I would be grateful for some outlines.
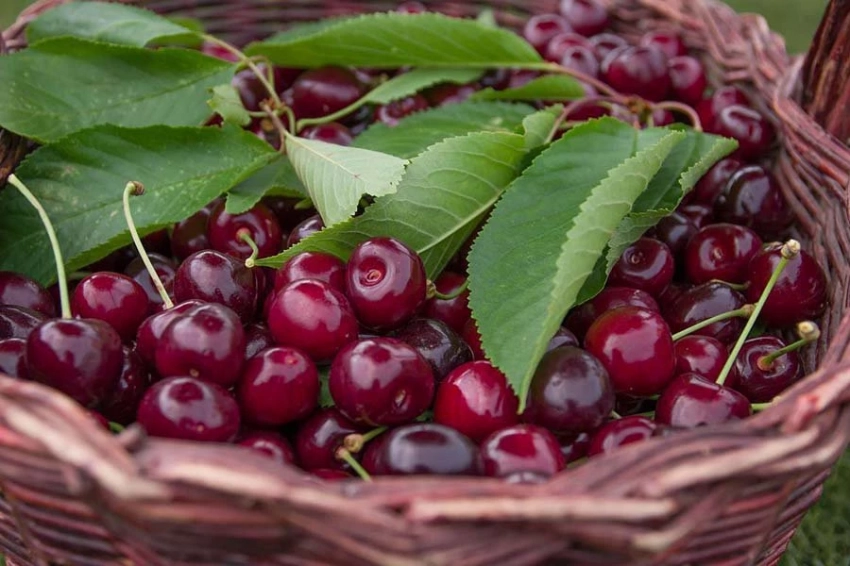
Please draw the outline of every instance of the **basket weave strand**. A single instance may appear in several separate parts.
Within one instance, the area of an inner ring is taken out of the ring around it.
[[[192,444],[146,438],[132,427],[116,438],[102,431],[72,401],[40,385],[0,378],[0,548],[15,564],[256,565],[567,565],[776,565],[805,512],[817,499],[830,467],[844,449],[850,435],[850,321],[847,317],[850,231],[846,203],[850,180],[850,151],[808,116],[798,103],[804,71],[808,81],[807,102],[814,112],[822,84],[839,93],[838,78],[817,82],[819,66],[788,57],[781,39],[758,16],[740,16],[714,0],[604,0],[620,33],[636,36],[650,29],[675,28],[706,63],[713,84],[730,83],[743,87],[779,130],[781,143],[772,168],[797,219],[798,237],[831,275],[830,308],[823,321],[823,340],[805,356],[808,376],[770,409],[746,421],[654,439],[590,461],[539,486],[516,486],[489,479],[379,478],[374,482],[323,483],[235,447]],[[241,45],[300,21],[394,7],[392,2],[227,0],[151,0],[134,2],[164,14],[201,18],[209,31]],[[490,1],[502,24],[518,28],[529,14],[556,10],[556,1]],[[24,47],[23,29],[31,18],[63,0],[45,0],[29,8],[3,36],[3,46],[11,51]],[[16,137],[0,131],[0,178],[6,178],[27,146]],[[429,2],[431,7],[453,15],[474,15],[482,6],[472,2]],[[838,8],[820,33],[838,38],[842,22]],[[818,118],[831,125],[828,112]]]

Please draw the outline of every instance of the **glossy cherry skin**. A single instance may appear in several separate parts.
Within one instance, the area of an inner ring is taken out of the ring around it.
[[[150,304],[144,288],[131,278],[123,274],[104,272],[99,272],[85,278],[77,285],[71,298],[71,306],[73,314],[78,317],[102,320],[112,326],[124,341],[130,341],[135,335],[140,325],[149,314]]]
[[[565,459],[565,463],[568,464],[579,460],[587,455],[587,450],[589,445],[590,437],[589,433],[582,433],[578,435],[560,435],[558,438],[560,446],[560,450]]]
[[[476,442],[480,442],[491,433],[517,423],[518,398],[511,388],[504,374],[487,361],[473,361],[460,366],[450,373],[438,387],[434,403],[434,422],[453,428]]]
[[[156,350],[163,333],[170,323],[176,318],[181,316],[194,307],[206,304],[201,301],[192,300],[176,304],[173,308],[153,314],[143,321],[138,330],[136,337],[136,351],[145,363],[151,368],[155,368],[155,360]]]
[[[560,7],[560,12],[564,17],[572,28],[578,33],[587,37],[602,33],[608,26],[610,21],[606,9],[594,0],[561,0]]]
[[[26,380],[28,376],[26,360],[26,340],[19,338],[10,338],[0,340],[0,373],[10,377],[14,377]]]
[[[774,336],[764,335],[759,337],[748,339],[744,344],[731,370],[725,385],[740,392],[752,403],[769,403],[802,377],[799,354],[795,351],[784,354],[769,363],[763,358],[786,346],[782,340]]]
[[[472,85],[459,85],[447,83],[431,87],[422,92],[423,95],[432,107],[440,107],[452,104],[456,104],[466,101],[470,96],[476,92],[476,87]]]
[[[428,362],[437,381],[443,380],[446,375],[460,365],[472,361],[473,354],[471,349],[456,332],[439,320],[423,318],[415,318],[390,335],[415,348],[424,359]]]
[[[268,257],[281,252],[283,234],[275,214],[260,202],[247,211],[240,214],[230,214],[225,209],[225,203],[221,202],[213,210],[209,218],[207,228],[210,245],[213,249],[240,259],[246,259],[252,255],[252,249],[239,235],[241,231],[246,231],[256,244],[259,251],[258,258]]]
[[[600,65],[592,49],[588,47],[578,46],[566,48],[559,63],[562,67],[574,70],[593,78],[598,77]]]
[[[481,337],[474,319],[470,318],[464,326],[461,336],[471,349],[473,353],[473,360],[483,360],[487,359],[486,353],[484,351],[481,341]]]
[[[315,363],[302,351],[290,347],[273,347],[262,352],[246,362],[236,389],[241,412],[245,421],[258,425],[271,426],[279,426],[309,416],[317,406],[319,397],[320,385],[318,373]]]
[[[48,317],[56,317],[56,306],[50,293],[43,287],[33,280],[23,275],[8,271],[0,271],[0,305],[23,307],[41,313]]]
[[[699,229],[713,222],[714,220],[713,207],[711,206],[698,203],[691,203],[689,204],[685,204],[677,208],[677,212],[681,213],[693,222],[697,227]]]
[[[427,279],[421,258],[403,243],[393,238],[379,237],[362,242],[351,252],[346,277],[346,292],[359,321],[367,327],[379,330],[385,330],[398,327],[414,316],[424,304],[426,296]]]
[[[280,464],[293,464],[295,460],[295,455],[291,443],[282,435],[273,431],[252,431],[242,435],[237,444],[251,449],[267,457]]]
[[[615,391],[635,396],[651,396],[659,393],[672,378],[675,370],[675,354],[670,329],[659,313],[635,307],[622,307],[603,314],[591,326],[585,338],[585,348],[598,359],[608,372]]]
[[[342,146],[350,146],[355,138],[350,129],[344,125],[336,122],[329,123],[316,125],[308,127],[301,131],[299,135],[304,138]]]
[[[626,287],[617,287],[611,286],[604,289],[595,297],[589,301],[573,309],[566,318],[565,325],[578,339],[583,340],[590,326],[599,316],[613,309],[625,306],[634,306],[660,312],[660,308],[653,296],[643,290]]]
[[[626,47],[608,54],[602,64],[602,75],[606,82],[620,92],[639,96],[651,101],[660,101],[665,99],[669,92],[671,84],[667,69],[668,59],[663,52],[653,47]]]
[[[276,291],[295,281],[306,279],[315,279],[325,282],[338,291],[344,293],[346,282],[346,267],[344,262],[338,258],[329,254],[309,251],[297,254],[291,258],[275,272],[274,287]]]
[[[628,246],[614,266],[609,276],[608,284],[612,286],[629,287],[643,290],[654,296],[658,295],[672,280],[674,273],[674,258],[672,252],[663,242],[650,238],[642,238]]]
[[[217,199],[196,213],[181,221],[176,223],[173,227],[170,240],[172,254],[179,260],[183,260],[194,254],[210,248],[211,247],[207,233],[208,222],[212,209],[221,201]]]
[[[702,99],[707,86],[707,80],[705,70],[701,62],[693,57],[685,55],[670,58],[668,62],[668,73],[670,77],[672,95],[680,101],[692,106],[697,105]]]
[[[379,337],[365,339],[346,345],[336,356],[331,365],[328,383],[331,396],[342,414],[354,421],[376,426],[405,424],[420,416],[430,405],[434,397],[435,381],[433,373],[429,365],[416,349],[396,339]]]
[[[35,328],[27,339],[27,362],[29,378],[50,386],[64,393],[85,407],[93,407],[107,397],[119,379],[123,357],[120,337],[112,327],[100,320],[78,319],[52,319]]]
[[[262,102],[271,97],[262,81],[261,82],[254,71],[250,69],[245,69],[236,73],[231,83],[239,92],[242,103],[247,110],[254,112],[260,111]],[[282,69],[273,67],[272,71],[274,88],[279,92],[288,87],[290,82],[284,74]],[[264,75],[268,75],[269,71],[268,67],[261,63],[256,66]]]
[[[594,50],[598,60],[603,61],[607,56],[611,52],[622,47],[627,47],[629,44],[625,39],[618,35],[611,33],[600,33],[588,38],[588,41]]]
[[[712,94],[701,101],[695,108],[705,130],[713,131],[717,117],[723,109],[735,105],[741,105],[746,106],[750,104],[750,100],[746,94],[738,88],[734,86],[723,86],[716,89]]]
[[[274,346],[274,340],[267,326],[260,323],[253,323],[245,328],[245,359],[248,360],[264,350]]]
[[[658,425],[652,420],[644,416],[634,415],[608,422],[592,435],[588,448],[588,457],[612,452],[625,445],[642,441],[652,437]]]
[[[544,56],[549,62],[560,63],[569,48],[574,47],[583,47],[589,49],[594,55],[594,59],[598,59],[595,54],[593,46],[587,38],[573,32],[563,32],[552,37],[547,44],[544,51]]]
[[[258,293],[256,278],[251,269],[245,267],[244,263],[228,255],[212,250],[205,250],[186,258],[178,269],[174,284],[175,299],[178,303],[194,299],[207,302],[221,304],[230,308],[237,314],[244,324],[252,320],[257,309]]]
[[[676,367],[676,374],[695,373],[713,381],[717,380],[728,358],[728,351],[725,345],[717,339],[706,336],[690,335],[675,341]]]
[[[558,434],[577,434],[594,430],[606,420],[613,409],[615,400],[612,382],[602,363],[591,353],[572,346],[564,346],[545,353],[532,378],[524,418],[527,422],[542,426]]]
[[[377,475],[460,475],[473,476],[481,474],[482,466],[478,447],[470,440],[454,429],[435,423],[423,423],[403,426],[385,433],[386,437],[379,447],[379,452],[375,457],[375,471]]]
[[[346,465],[336,458],[336,452],[342,445],[346,436],[365,432],[367,428],[352,422],[341,414],[338,410],[332,408],[319,411],[301,424],[296,432],[294,445],[298,463],[306,470],[325,469],[344,469]]]
[[[313,215],[303,220],[294,227],[287,238],[286,247],[291,247],[299,243],[311,235],[324,229],[324,223],[319,215]]]
[[[787,327],[804,320],[815,319],[825,311],[827,300],[827,291],[826,276],[820,265],[806,251],[801,251],[797,256],[789,260],[768,298],[760,315],[760,319],[768,325],[778,327]],[[746,293],[749,300],[753,302],[758,301],[781,258],[781,244],[770,244],[752,258],[749,266],[750,278]]]
[[[393,127],[397,125],[402,119],[415,113],[423,111],[429,108],[428,100],[420,94],[416,94],[402,99],[390,102],[377,108],[375,114],[375,119],[380,122],[388,126]]]
[[[296,208],[300,200],[295,198],[279,197],[265,197],[260,201],[273,212],[277,218],[283,232],[289,232],[298,224],[311,217],[315,216],[315,210],[312,208]]]
[[[208,304],[194,307],[174,319],[164,330],[156,348],[155,361],[158,374],[163,377],[178,376],[188,376],[225,387],[229,387],[236,383],[245,360],[245,339],[243,327],[235,312],[225,306],[217,304]]]
[[[432,297],[426,301],[422,314],[427,317],[440,320],[457,332],[461,333],[465,324],[471,317],[471,311],[468,305],[469,290],[467,289],[453,299],[443,299]],[[434,282],[437,292],[446,295],[453,294],[465,284],[466,276],[450,271],[444,271]]]
[[[297,78],[292,87],[292,108],[298,118],[314,118],[329,115],[345,108],[359,99],[365,92],[364,86],[352,72],[340,67],[324,67],[307,71]]]
[[[239,408],[234,398],[221,386],[189,377],[171,377],[156,383],[148,389],[141,401],[138,411],[137,421],[150,436],[203,442],[230,442],[236,437],[240,426]]]
[[[143,288],[147,296],[152,311],[157,311],[162,308],[163,300],[156,287],[151,277],[140,258],[136,258],[128,264],[123,273],[130,277]],[[154,253],[149,253],[149,258],[168,295],[173,298],[173,286],[178,264],[167,257]]]
[[[661,30],[646,32],[640,39],[638,45],[645,47],[655,47],[661,51],[670,59],[687,54],[687,49],[682,39],[679,35],[669,31]]]
[[[496,430],[481,443],[481,455],[484,476],[503,477],[524,472],[532,472],[547,477],[554,475],[565,468],[566,462],[557,439],[547,430],[539,426],[524,424],[519,424]]]
[[[711,133],[736,139],[739,143],[738,149],[732,155],[748,161],[756,160],[766,154],[775,140],[775,130],[768,120],[756,110],[743,105],[732,105],[721,110],[716,116],[711,126]]]
[[[679,260],[685,250],[689,241],[699,230],[694,222],[689,218],[678,211],[675,211],[660,220],[651,233],[652,237],[658,240],[667,246],[673,254],[674,259]]]
[[[749,227],[764,237],[775,237],[793,222],[793,215],[785,200],[773,175],[768,171],[758,165],[751,165],[739,169],[731,176],[715,206],[715,215],[720,220]]]
[[[553,337],[552,337],[547,345],[547,352],[562,346],[572,346],[579,347],[580,343],[578,339],[571,331],[564,327],[560,327]]]
[[[150,374],[141,357],[133,350],[125,346],[123,350],[123,364],[119,378],[113,389],[106,398],[99,406],[99,411],[109,420],[127,426],[135,420],[138,407],[144,394],[151,384]]]
[[[686,290],[665,307],[664,316],[668,323],[672,332],[679,332],[709,318],[743,307],[746,301],[741,293],[720,282],[708,282]],[[694,334],[713,337],[724,343],[729,343],[736,340],[744,326],[743,318],[737,317],[713,323]]]
[[[0,339],[17,338],[26,339],[32,331],[39,325],[47,320],[47,316],[35,311],[26,308],[6,305],[0,305]]]
[[[729,421],[747,418],[751,413],[750,403],[742,394],[728,387],[722,386],[699,375],[689,373],[677,376],[661,394],[656,407],[655,421],[661,424],[684,428],[693,428],[698,426],[718,424]]]
[[[762,240],[753,230],[736,224],[720,223],[706,226],[690,239],[684,255],[686,276],[691,283],[699,284],[714,280],[718,280],[733,283],[742,283],[747,280],[749,263],[762,246]]]
[[[305,352],[313,359],[318,362],[330,360],[342,347],[356,339],[358,335],[358,324],[353,311],[346,297],[326,283],[313,279],[306,279],[291,283],[276,292],[271,301],[267,317],[269,329],[277,344],[295,347]]]
[[[691,193],[689,193],[690,201],[693,202],[713,207],[724,190],[731,176],[744,166],[743,162],[732,158],[725,158],[714,165],[708,171],[698,182]]]
[[[573,32],[572,28],[566,20],[559,15],[553,14],[539,14],[533,16],[527,20],[522,31],[523,36],[540,54],[545,54],[547,46],[551,39],[559,34]]]

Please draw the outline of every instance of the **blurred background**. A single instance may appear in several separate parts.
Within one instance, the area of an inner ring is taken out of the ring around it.
[[[822,500],[808,515],[802,527],[793,541],[782,566],[850,566],[850,455],[846,455],[828,483]],[[828,0],[727,0],[738,11],[755,12],[765,15],[772,28],[785,36],[789,52],[802,52],[806,51]],[[30,4],[33,0],[0,0],[0,28],[5,28],[25,6]]]

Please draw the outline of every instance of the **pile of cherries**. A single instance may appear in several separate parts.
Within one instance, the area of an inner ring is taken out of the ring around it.
[[[607,31],[608,14],[592,0],[563,0],[561,13],[533,17],[523,36],[545,56],[587,78],[588,97],[573,106],[572,121],[607,115],[657,125],[684,118],[675,105],[650,104],[670,98],[693,108],[706,130],[736,138],[741,145],[734,155],[715,164],[677,209],[622,254],[601,294],[570,311],[532,378],[525,411],[518,415],[519,400],[504,375],[488,361],[467,302],[464,249],[434,282],[428,280],[420,257],[400,241],[384,236],[358,244],[347,262],[319,252],[299,252],[277,271],[253,266],[254,259],[277,254],[323,228],[321,218],[292,199],[268,197],[243,214],[229,214],[220,199],[170,229],[143,238],[155,278],[134,247],[120,250],[75,276],[69,305],[58,319],[57,288],[48,290],[22,275],[0,271],[0,373],[49,385],[78,401],[109,429],[137,422],[150,436],[239,444],[327,479],[393,474],[486,475],[524,482],[543,481],[575,461],[670,431],[740,419],[778,396],[803,375],[796,349],[819,338],[814,319],[826,309],[826,279],[822,268],[793,242],[781,244],[793,219],[773,176],[761,163],[773,142],[773,130],[738,88],[724,86],[706,95],[706,77],[699,60],[688,55],[680,38],[667,32],[648,33],[636,46]],[[308,128],[302,135],[345,145],[374,120],[393,126],[404,116],[426,108],[461,101],[476,89],[516,87],[534,77],[530,73],[499,70],[470,85],[441,85],[389,105],[366,108],[340,121]],[[360,98],[381,77],[365,70],[329,67],[303,72],[274,68],[279,93],[299,118],[321,117],[338,111]],[[248,110],[259,110],[266,96],[254,74],[243,72],[233,79]],[[645,112],[598,95],[594,80],[649,102]],[[761,299],[760,336],[742,336],[745,324]],[[259,119],[249,127],[274,144],[274,127]],[[796,327],[801,339],[790,344],[782,337]],[[413,13],[424,8],[409,2],[398,9]]]

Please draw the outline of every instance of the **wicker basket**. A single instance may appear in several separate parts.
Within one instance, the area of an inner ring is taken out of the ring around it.
[[[373,482],[324,483],[231,446],[214,446],[148,439],[132,427],[116,438],[99,429],[77,405],[60,394],[35,384],[0,377],[0,548],[14,564],[145,565],[443,565],[713,565],[776,564],[807,509],[819,498],[822,483],[850,438],[850,320],[844,316],[850,297],[850,225],[846,203],[850,180],[850,151],[801,109],[803,62],[789,58],[779,37],[771,33],[762,18],[737,15],[715,0],[605,0],[622,32],[636,34],[654,28],[674,26],[706,61],[714,82],[733,83],[745,88],[778,126],[782,146],[773,165],[787,199],[796,212],[800,239],[831,274],[831,308],[822,323],[824,338],[806,360],[811,375],[768,410],[748,420],[651,440],[593,460],[540,486],[521,486],[485,479],[380,478]],[[135,2],[160,12],[201,18],[212,32],[238,43],[275,31],[283,24],[358,11],[391,8],[389,2],[236,0],[152,0]],[[828,41],[816,61],[805,67],[814,78],[804,96],[841,140],[848,135],[830,107],[849,83],[830,58]],[[557,8],[555,0],[490,1],[504,24],[518,26],[528,14]],[[29,19],[62,0],[47,0],[32,6],[3,36],[6,49],[22,48],[23,29]],[[0,136],[0,175],[5,176],[19,159],[24,144],[3,132]],[[828,39],[847,32],[848,1],[836,1],[821,34]],[[476,3],[431,2],[433,7],[452,14],[472,14]]]

